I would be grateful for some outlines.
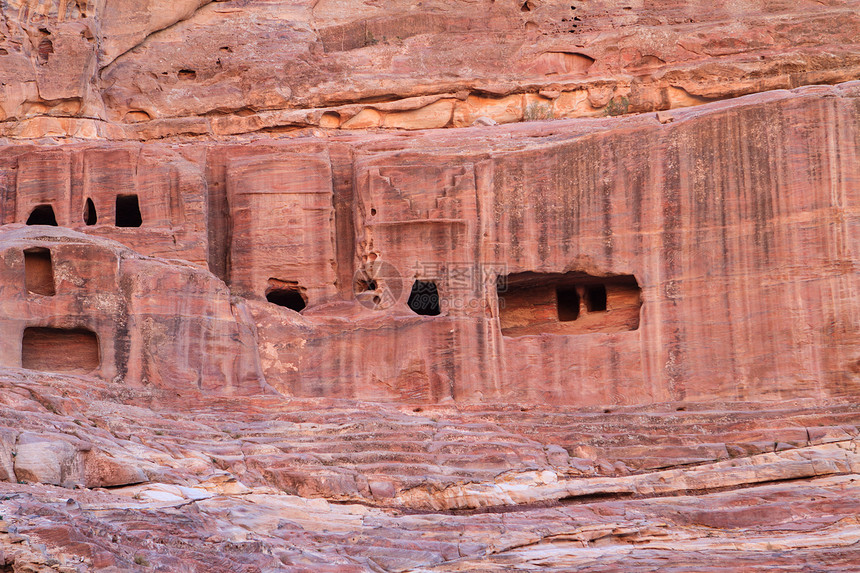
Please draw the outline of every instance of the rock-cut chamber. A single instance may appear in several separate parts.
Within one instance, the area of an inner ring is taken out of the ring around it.
[[[500,280],[498,286],[499,314],[502,334],[506,336],[521,336],[541,334],[578,334],[623,332],[638,329],[640,320],[641,288],[633,275],[599,277],[580,272],[560,273],[540,273],[527,272],[509,275]]]
[[[24,330],[22,340],[22,367],[27,369],[50,372],[89,373],[99,367],[100,361],[99,340],[95,333],[84,328],[68,329],[45,327],[29,327]]]

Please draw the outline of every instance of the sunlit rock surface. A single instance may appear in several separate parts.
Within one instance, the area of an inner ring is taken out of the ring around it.
[[[858,571],[859,567],[860,386],[860,3],[854,0],[709,3],[621,1],[247,1],[11,0],[0,4],[0,571],[415,572],[448,571]]]
[[[131,349],[175,366],[174,351],[193,358],[184,378],[212,388],[255,377],[287,396],[322,396],[376,400],[560,403],[575,405],[638,404],[671,400],[835,398],[857,396],[860,362],[857,255],[860,84],[771,92],[672,112],[671,122],[661,123],[654,115],[532,123],[428,132],[409,136],[365,135],[256,140],[251,142],[123,143],[13,144],[0,148],[0,179],[7,183],[0,217],[5,224],[32,222],[47,205],[58,225],[125,243],[154,260],[127,255],[131,285],[83,283],[73,276],[104,272],[84,247],[58,246],[54,255],[56,296],[26,295],[22,251],[47,247],[37,240],[49,231],[16,231],[2,235],[9,338],[13,341],[26,326],[79,325],[102,319],[125,328],[113,309],[82,301],[90,287],[106,298],[111,291],[137,289],[136,312],[180,319],[186,314],[227,320],[228,328],[150,325],[141,317],[136,326],[154,336],[160,327],[177,351],[159,342],[154,352],[133,343]],[[101,376],[110,379],[129,368],[107,348],[121,335],[104,333]],[[2,365],[19,367],[17,343],[9,342]],[[60,300],[84,306],[75,311],[53,309]],[[225,361],[214,378],[202,363]],[[166,387],[180,382],[160,375],[148,379]],[[184,258],[191,267],[164,259]]]

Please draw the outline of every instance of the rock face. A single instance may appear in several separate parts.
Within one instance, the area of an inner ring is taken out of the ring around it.
[[[410,406],[325,399],[286,399],[279,395],[218,397],[209,392],[176,394],[155,388],[126,388],[90,377],[7,370],[0,378],[0,469],[10,442],[17,483],[0,483],[0,553],[13,570],[103,571],[152,567],[171,570],[388,571],[619,571],[652,571],[670,564],[680,570],[764,569],[854,571],[858,562],[857,490],[860,456],[857,402],[796,400],[782,403],[711,402],[578,410],[550,405],[530,409],[518,405]],[[75,490],[53,486],[62,483],[88,486]]]
[[[0,354],[2,365],[39,370],[86,373],[132,385],[152,385],[174,389],[205,388],[219,392],[258,392],[262,390],[255,342],[251,326],[241,320],[241,302],[234,305],[224,284],[206,271],[195,267],[143,257],[112,241],[95,238],[57,227],[9,225],[0,230],[0,329],[4,342]]]
[[[7,335],[20,340],[25,328],[89,328],[103,344],[100,376],[167,386],[202,385],[212,389],[260,388],[260,369],[269,385],[287,395],[437,402],[448,399],[592,405],[728,398],[740,400],[851,396],[857,393],[860,325],[855,319],[860,276],[857,272],[859,84],[853,83],[762,94],[676,112],[667,124],[649,115],[432,132],[407,139],[374,135],[226,143],[69,144],[60,151],[35,144],[0,147],[0,179],[7,183],[0,217],[4,223],[27,223],[49,209],[60,226],[126,243],[146,255],[183,258],[195,266],[125,255],[96,254],[98,241],[79,236],[53,248],[45,227],[4,233]],[[57,294],[40,294],[36,284],[25,298],[23,262],[38,266],[38,249],[51,251]],[[3,364],[21,365],[18,344],[4,347]],[[89,287],[102,303],[82,298]],[[167,325],[156,316],[178,316]]]
[[[469,2],[400,0],[377,5],[356,1],[290,2],[119,0],[101,3],[16,0],[4,4],[0,42],[0,119],[4,119],[0,133],[10,136],[67,135],[86,137],[152,138],[172,134],[231,134],[316,126],[332,129],[464,127],[484,116],[500,123],[670,109],[762,91],[856,79],[860,70],[858,3],[854,0],[804,1],[787,3],[747,0],[720,5],[662,2],[582,1]]]
[[[619,1],[211,0],[0,1],[0,571],[291,571],[302,572],[774,570],[860,570],[857,489],[860,455],[860,0],[738,0],[728,3]]]

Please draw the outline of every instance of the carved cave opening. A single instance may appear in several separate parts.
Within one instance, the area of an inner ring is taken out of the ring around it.
[[[26,225],[37,225],[58,226],[54,211],[52,205],[48,204],[43,204],[34,208],[27,220]]]
[[[413,284],[407,303],[410,309],[417,314],[428,316],[435,316],[439,315],[441,311],[438,290],[435,283],[431,281],[424,281],[416,280]]]
[[[100,366],[100,353],[98,337],[94,332],[83,328],[67,329],[44,327],[29,327],[24,330],[22,341],[22,367],[27,369],[51,372],[89,373]]]
[[[96,224],[98,219],[95,206],[91,198],[87,198],[85,205],[84,212],[83,216],[84,222],[87,226],[92,226]]]
[[[593,276],[583,272],[555,273],[543,273],[524,272],[501,277],[498,283],[499,313],[502,334],[506,336],[521,336],[541,334],[577,334],[623,332],[638,329],[641,304],[641,289],[634,275],[623,275],[603,277]]]
[[[379,304],[383,301],[378,291],[379,286],[376,280],[367,276],[358,276],[354,281],[353,288],[356,299],[365,304],[367,304],[368,299],[374,306]]]
[[[299,312],[307,307],[307,299],[303,288],[295,281],[287,281],[270,278],[268,284],[265,295],[268,302]]]
[[[54,277],[50,250],[46,248],[32,248],[24,250],[25,274],[25,285],[28,292],[41,295],[51,296],[55,295]]]
[[[586,308],[589,313],[594,312],[602,312],[607,310],[607,296],[606,285],[602,284],[597,284],[595,285],[586,285],[584,289],[585,293],[585,300]]]
[[[556,291],[558,320],[562,322],[567,322],[576,320],[579,316],[580,300],[579,294],[575,288],[558,288]]]
[[[142,218],[139,203],[138,195],[120,195],[116,197],[116,211],[115,222],[117,227],[140,227],[142,224]]]

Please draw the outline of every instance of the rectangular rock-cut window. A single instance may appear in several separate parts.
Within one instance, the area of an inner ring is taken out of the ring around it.
[[[24,250],[25,274],[25,283],[27,291],[31,293],[48,296],[53,296],[55,292],[54,280],[50,250],[46,248],[31,248]]]
[[[558,320],[562,322],[574,321],[579,317],[580,301],[580,297],[576,289],[567,287],[569,288],[557,288],[556,293]]]
[[[140,227],[142,224],[142,217],[139,204],[139,200],[137,195],[120,195],[116,197],[116,203],[115,222],[117,227]]]
[[[522,336],[544,334],[576,334],[620,332],[638,329],[641,304],[641,290],[635,277],[631,275],[600,277],[581,272],[557,273],[540,273],[526,272],[501,277],[498,290],[500,323],[503,336]]]
[[[607,310],[607,294],[606,285],[602,284],[597,284],[595,285],[589,285],[585,286],[585,296],[586,308],[588,312],[601,312]]]
[[[89,373],[99,367],[100,361],[99,341],[95,333],[86,329],[65,329],[45,327],[29,327],[24,330],[22,341],[22,367],[27,369],[50,372]]]

